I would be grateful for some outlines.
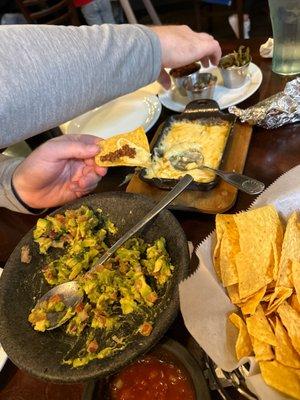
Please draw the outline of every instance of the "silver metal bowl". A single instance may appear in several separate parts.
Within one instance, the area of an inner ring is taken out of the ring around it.
[[[232,66],[227,68],[218,67],[221,73],[223,78],[224,86],[232,89],[241,87],[245,82],[251,60],[246,64],[240,67],[236,66]],[[229,54],[221,58],[221,60],[225,60],[231,57],[232,55],[233,54]]]
[[[187,97],[191,100],[205,99],[209,99],[213,98],[214,91],[217,81],[217,77],[209,73],[198,73],[198,76],[191,76],[186,78],[184,82],[184,87],[186,91]]]
[[[175,77],[170,74],[171,78],[179,92],[182,96],[187,96],[186,89],[185,91],[184,83],[187,78],[194,78],[194,79],[199,75],[200,65],[197,71],[193,72],[190,74],[180,77]]]

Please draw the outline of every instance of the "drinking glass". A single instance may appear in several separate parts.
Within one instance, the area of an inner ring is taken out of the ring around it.
[[[272,65],[273,72],[284,75],[292,75],[300,73],[300,0],[269,0],[269,5],[273,32],[274,46]]]

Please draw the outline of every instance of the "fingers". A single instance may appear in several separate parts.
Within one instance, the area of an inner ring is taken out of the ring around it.
[[[160,75],[158,79],[158,81],[166,90],[170,89],[171,85],[171,82],[169,74],[163,69],[162,68]]]
[[[95,156],[100,150],[99,146],[94,143],[89,143],[89,139],[87,142],[75,139],[75,140],[62,141],[58,141],[50,143],[50,141],[47,143],[49,144],[46,149],[46,143],[44,149],[41,145],[41,151],[45,149],[45,156],[53,161],[57,160],[78,159],[87,159]],[[81,135],[84,137],[85,135]]]
[[[197,34],[198,36],[197,41],[193,42],[193,44],[195,47],[194,51],[199,53],[199,58],[204,66],[207,67],[209,66],[209,60],[212,64],[216,65],[218,64],[221,57],[221,48],[218,42],[212,36],[205,33],[199,33]]]
[[[81,177],[77,182],[70,182],[69,187],[70,190],[76,193],[83,193],[80,195],[86,194],[91,192],[96,188],[98,184],[101,179],[102,178],[97,175],[93,176],[88,175],[90,176],[85,177]]]
[[[161,26],[157,27],[150,27],[157,35],[159,39],[162,51],[162,66],[165,67],[175,68],[183,66],[193,62],[201,60],[205,66],[208,65],[208,60],[213,64],[217,65],[221,56],[221,49],[219,43],[210,35],[206,33],[200,33],[192,31],[188,26]]]
[[[76,177],[76,179],[77,180],[73,179],[69,186],[71,191],[77,192],[88,193],[95,189],[97,185],[106,172],[107,171],[103,168],[102,174],[99,174],[95,171],[94,166],[87,165],[83,167],[81,175]]]
[[[208,55],[210,62],[214,65],[218,65],[219,62],[222,55],[221,47],[220,47],[219,43],[215,40],[214,40],[210,43],[210,47],[208,51]]]
[[[103,177],[107,174],[107,168],[97,166],[96,164],[94,167],[95,172],[100,176]]]
[[[69,135],[64,135],[57,138],[53,139],[53,141],[58,142],[64,141],[65,142],[79,142],[88,145],[98,144],[102,139],[96,136],[88,134],[67,134]]]
[[[205,57],[201,59],[201,63],[203,67],[208,68],[209,66],[209,58],[207,57]]]
[[[53,162],[58,161],[72,159],[83,159],[83,160],[94,157],[100,150],[99,144],[102,139],[92,135],[78,134],[64,135],[48,141],[38,148],[39,157],[44,159],[44,160]]]
[[[89,159],[84,160],[85,164],[88,166],[92,167],[95,172],[102,177],[104,177],[105,176],[107,172],[107,168],[97,166],[93,158]]]

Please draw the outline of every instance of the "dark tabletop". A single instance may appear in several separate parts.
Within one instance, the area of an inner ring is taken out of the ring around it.
[[[256,127],[254,129],[245,166],[244,173],[262,181],[268,186],[282,174],[300,163],[300,123],[283,127],[270,131]],[[81,384],[71,385],[59,385],[41,381],[20,370],[8,361],[0,373],[0,400],[79,400],[88,388]],[[0,267],[4,267],[6,260],[23,235],[35,224],[37,217],[15,213],[0,208]],[[271,70],[271,60],[261,58],[259,54],[259,47],[265,40],[253,39],[244,42],[251,47],[253,61],[261,68],[263,75],[263,81],[261,87],[248,99],[239,105],[243,108],[249,106],[282,90],[289,78],[274,74]],[[214,226],[214,216],[196,213],[175,211],[174,213],[180,222],[189,240],[195,245],[204,239],[206,235],[212,231]],[[109,190],[125,190],[118,187],[128,172],[125,168],[116,168],[110,170],[108,174],[100,184],[97,191],[101,192]],[[193,341],[184,327],[180,313],[168,332],[168,336],[176,339],[188,348],[193,351]],[[246,209],[254,199],[247,194],[239,193],[235,206],[229,212],[234,212]],[[163,107],[162,113],[157,123],[150,132],[150,137],[154,134],[156,127],[167,117],[174,113]],[[228,53],[238,46],[237,40],[222,44],[223,55]],[[101,399],[100,391],[96,390],[94,400]],[[240,399],[239,394],[231,393],[233,399]],[[217,393],[212,393],[212,399],[219,399]]]

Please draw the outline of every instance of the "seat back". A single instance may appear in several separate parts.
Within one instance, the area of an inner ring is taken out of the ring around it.
[[[15,0],[28,23],[33,24],[67,25],[72,25],[79,26],[80,24],[77,12],[71,0]]]

